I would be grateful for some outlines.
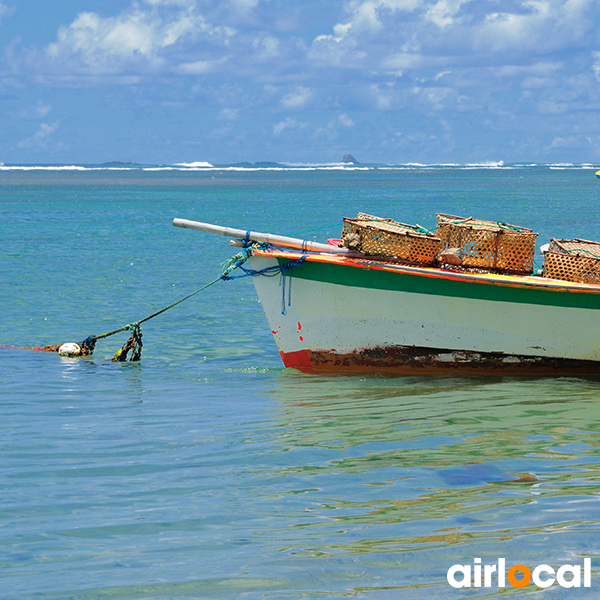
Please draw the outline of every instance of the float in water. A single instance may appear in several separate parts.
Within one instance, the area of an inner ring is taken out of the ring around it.
[[[234,238],[230,244],[247,246],[247,271],[251,276],[284,365],[305,372],[379,372],[395,374],[472,373],[535,375],[580,375],[600,373],[600,285],[556,280],[541,276],[459,271],[446,267],[423,267],[376,259],[344,248],[297,239],[227,228],[175,218],[173,225],[217,233]]]

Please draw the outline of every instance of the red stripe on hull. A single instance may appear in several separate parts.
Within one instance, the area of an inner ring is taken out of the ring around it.
[[[288,353],[280,352],[283,361],[285,366],[291,368],[295,368],[302,371],[303,370],[313,368],[313,362],[311,361],[310,350],[301,350]]]
[[[395,375],[421,375],[454,373],[459,374],[528,375],[535,376],[554,375],[574,375],[578,376],[600,374],[600,362],[581,360],[525,356],[510,356],[500,353],[488,353],[399,346],[395,347],[366,349],[345,354],[338,354],[332,351],[315,351],[307,349],[288,353],[280,352],[286,367],[293,368],[305,373],[368,372]]]

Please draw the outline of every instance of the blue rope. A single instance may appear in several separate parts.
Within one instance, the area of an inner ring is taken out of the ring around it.
[[[302,256],[298,259],[289,261],[280,265],[268,267],[258,270],[250,269],[238,264],[236,268],[242,271],[244,274],[234,275],[223,274],[221,278],[226,281],[251,276],[258,276],[273,277],[279,275],[281,276],[280,285],[282,288],[282,293],[281,314],[286,316],[286,279],[289,278],[289,282],[287,285],[287,307],[291,307],[292,279],[292,272],[295,267],[298,267],[305,263],[306,256]]]
[[[243,274],[237,275],[224,275],[220,278],[227,281],[250,276],[261,276],[272,277],[290,270],[303,264],[307,256],[303,256],[298,259],[289,261],[280,265],[273,266],[258,270],[246,268],[240,264],[236,267],[243,272]]]

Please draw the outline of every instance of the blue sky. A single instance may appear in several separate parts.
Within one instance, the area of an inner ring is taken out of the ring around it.
[[[300,163],[337,162],[348,151],[364,163],[461,163],[494,161],[517,162],[600,162],[600,4],[591,0],[223,0],[63,0],[54,3],[35,0],[0,0],[0,161],[9,163],[134,161],[144,163],[270,161]]]

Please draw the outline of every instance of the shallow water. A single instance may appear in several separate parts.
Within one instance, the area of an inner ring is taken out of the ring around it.
[[[44,353],[0,347],[0,569],[3,599],[190,598],[446,598],[539,595],[538,587],[456,590],[448,585],[445,574],[452,564],[492,563],[505,556],[508,564],[582,564],[584,556],[592,558],[592,588],[567,590],[554,586],[544,592],[544,598],[597,598],[598,579],[600,378],[384,377],[311,376],[284,369],[250,281],[221,282],[145,325],[142,362],[118,364],[109,361],[127,334],[100,341],[93,359],[67,359]],[[171,227],[173,216],[286,234],[331,224],[333,228],[307,233],[313,240],[339,236],[342,218],[360,210],[429,226],[438,212],[492,218],[535,228],[544,244],[550,236],[600,239],[597,181],[590,170],[537,168],[508,170],[268,171],[185,173],[135,172],[2,172],[0,182],[0,316],[0,344],[29,346],[78,340],[141,319],[216,277],[220,263],[234,253],[225,239]]]

